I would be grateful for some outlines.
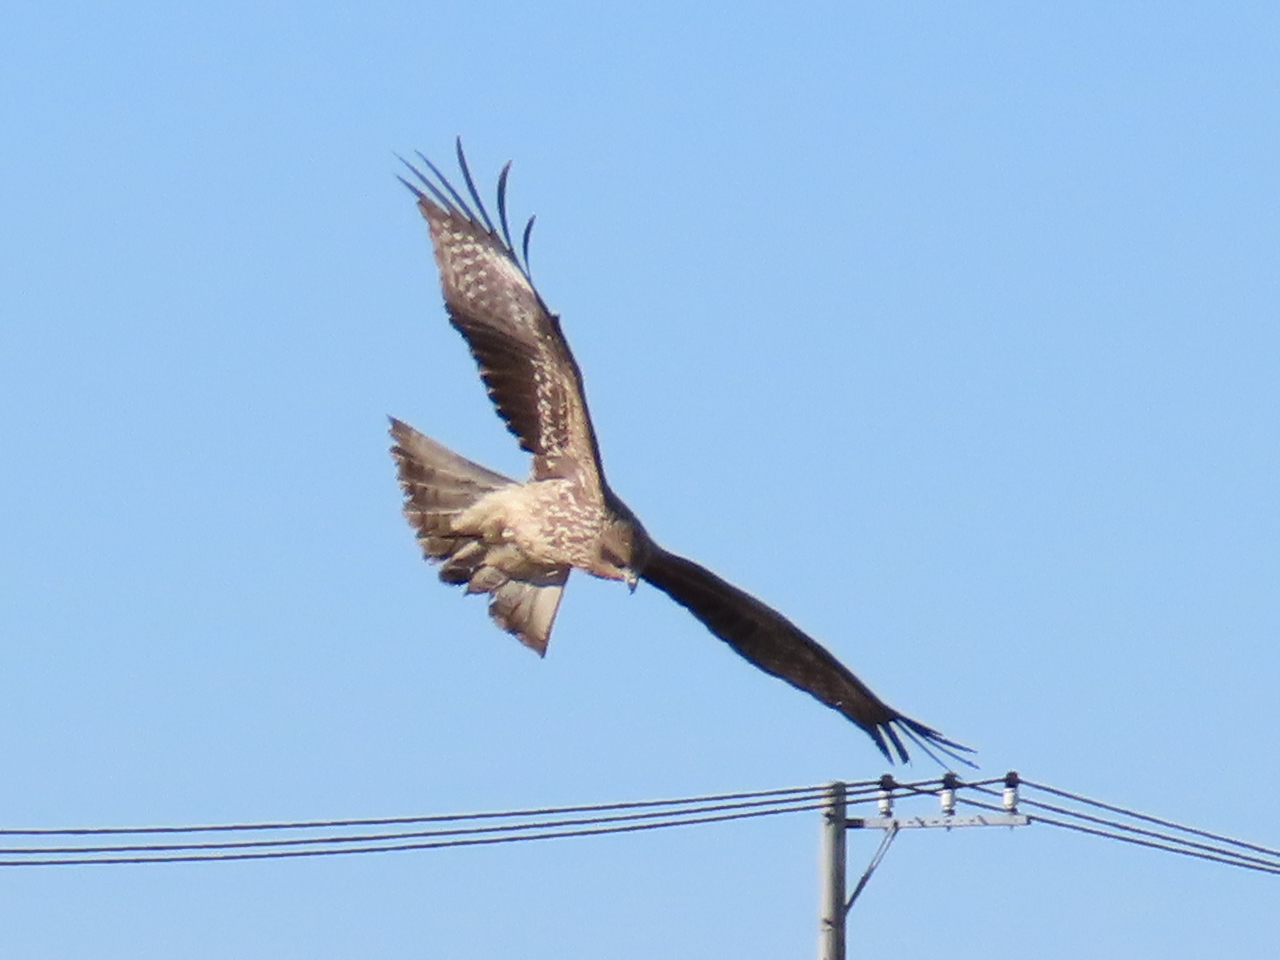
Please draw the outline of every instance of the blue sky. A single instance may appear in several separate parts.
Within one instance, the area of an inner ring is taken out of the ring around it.
[[[490,625],[480,603],[436,582],[400,516],[384,417],[398,415],[471,458],[519,476],[527,466],[489,407],[463,344],[444,319],[424,226],[396,178],[396,153],[448,158],[460,133],[484,182],[511,158],[513,213],[536,212],[533,271],[582,364],[610,479],[657,539],[755,592],[823,640],[892,704],[977,748],[986,776],[1014,768],[1041,781],[1271,845],[1280,619],[1280,334],[1277,329],[1280,18],[1272,4],[771,4],[84,4],[14,0],[0,30],[0,806],[0,826],[64,826],[397,815],[627,800],[871,778],[885,770],[867,737],[818,704],[748,667],[657,591],[574,578],[544,662]],[[12,957],[776,957],[815,949],[818,818],[806,814],[773,821],[528,846],[288,863],[0,871],[0,952]],[[1257,954],[1275,941],[1275,879],[1037,828],[904,837],[853,913],[851,950],[975,958],[1012,943],[1037,958]]]

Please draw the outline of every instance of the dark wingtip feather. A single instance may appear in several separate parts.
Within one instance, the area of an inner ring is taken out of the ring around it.
[[[497,190],[497,200],[499,217],[503,238],[509,251],[514,255],[514,246],[511,239],[506,207],[506,193],[509,174],[513,162],[509,160],[503,167],[499,176]]]
[[[506,192],[511,162],[505,164],[499,176],[497,194],[500,234],[488,212],[474,181],[460,138],[455,142],[458,163],[470,197],[470,203],[431,160],[418,150],[414,153],[431,175],[397,154],[397,158],[408,169],[417,183],[398,175],[399,180],[422,202],[437,205],[451,215],[462,217],[487,231],[526,277],[532,282],[529,270],[529,235],[535,218],[531,217],[523,236],[523,256],[517,252],[511,236],[506,205]]]
[[[427,182],[422,173],[400,154],[396,153],[392,155],[415,177],[424,183]],[[397,174],[397,179],[419,199],[424,199],[424,195],[421,189],[415,184]]]
[[[456,139],[455,146],[457,159],[470,195],[480,213],[482,221],[491,235],[496,233],[494,226],[483,203],[482,199],[476,187],[467,163],[460,135]]]
[[[884,725],[883,729],[887,738],[892,745],[897,756],[896,762],[906,764],[910,762],[910,756],[892,722]],[[891,755],[889,758],[891,762],[895,762]]]
[[[870,728],[868,732],[876,746],[890,764],[894,762],[893,757],[889,750],[883,734],[880,727],[876,726]]]
[[[452,203],[446,204],[452,209],[456,210],[473,222],[480,221],[460,194],[432,161],[419,151],[414,151],[420,160],[427,166],[452,199]],[[431,183],[424,176],[424,182]]]
[[[962,754],[976,752],[971,748],[951,740],[932,728],[917,721],[904,717],[898,717],[892,722],[900,727],[903,733],[931,759],[945,769],[948,765],[939,758],[933,751],[937,751],[948,758],[973,769],[978,769],[978,765]]]
[[[522,253],[524,261],[526,276],[529,272],[529,252],[530,238],[533,227],[536,220],[536,215],[531,215],[523,232],[522,247]]]
[[[404,177],[397,174],[396,179],[412,192],[419,201],[426,199],[423,191]]]
[[[456,206],[423,172],[403,158],[397,157],[412,173],[430,193],[432,199],[448,212],[456,214],[461,213]],[[396,177],[417,197],[420,202],[429,200],[425,193],[416,185],[399,176]]]

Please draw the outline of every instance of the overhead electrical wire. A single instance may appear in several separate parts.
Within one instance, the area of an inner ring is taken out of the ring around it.
[[[1031,821],[1124,842],[1269,873],[1280,873],[1280,850],[1236,839],[1097,800],[1015,776],[1018,787],[1041,791],[1134,820],[1166,827],[1169,831],[1160,831],[1046,802],[1021,794],[1017,800],[1018,809],[1025,814],[1029,808],[1061,815],[1067,819],[1035,813],[1028,814]],[[942,788],[924,784],[894,784],[888,795],[895,797],[914,795],[940,795]],[[1007,782],[1007,778],[995,778],[985,781],[957,783],[958,790],[970,790],[1002,800],[1002,793],[988,788],[993,784]],[[993,812],[1008,812],[1005,806],[973,800],[958,794],[957,802]],[[1207,844],[1178,835],[1182,833],[1217,842]]]
[[[10,844],[0,848],[0,866],[40,866],[276,859],[447,848],[622,833],[750,819],[819,809],[825,803],[824,786],[707,795],[690,798],[412,817],[136,827],[20,828],[0,829],[0,836]],[[57,837],[143,837],[162,834],[173,842],[144,842],[109,844],[19,845],[21,841]],[[376,833],[360,832],[362,828],[454,823],[442,828]],[[853,794],[870,794],[878,789],[878,781],[850,784]],[[231,837],[226,840],[184,842],[184,838],[216,833]],[[237,839],[238,833],[255,839]]]
[[[58,866],[260,860],[409,851],[594,836],[736,821],[823,809],[829,804],[830,784],[682,798],[424,816],[133,827],[0,828],[0,866]],[[1015,798],[1019,809],[1035,822],[1113,840],[1271,874],[1280,874],[1280,850],[1239,840],[1092,799],[1012,775],[967,783],[949,777],[900,784],[887,776],[878,780],[843,783],[845,803],[856,804],[926,795],[941,796],[949,779],[957,802],[989,811],[1008,812],[1010,777],[1019,789],[1048,794],[1058,803],[1023,794]],[[120,838],[123,842],[86,842],[87,838]],[[965,793],[993,797],[999,804],[972,798]],[[196,839],[214,833],[226,839]],[[1006,793],[989,788],[1003,782]],[[66,838],[63,844],[48,843],[52,838]],[[165,842],[141,839],[163,835]]]
[[[1023,780],[1018,786],[1041,790],[1072,799],[1087,806],[1109,811],[1122,817],[1168,827],[1164,832],[1043,801],[1022,794],[1018,801],[1019,810],[1030,817],[1030,821],[1125,843],[1271,874],[1280,874],[1280,851],[1234,839],[1083,797],[1033,782]],[[956,800],[966,805],[1001,812],[1005,807],[968,798],[961,795]],[[979,793],[999,798],[999,792],[975,784],[966,786]],[[1190,834],[1218,841],[1213,845],[1187,839],[1177,833]],[[1240,852],[1231,846],[1247,849],[1264,856]],[[1032,811],[1045,810],[1057,816],[1028,811]]]
[[[696,817],[683,817],[663,821],[594,826],[570,830],[546,830],[489,836],[390,844],[367,844],[328,848],[311,847],[304,849],[182,853],[142,852],[129,856],[76,856],[76,848],[65,848],[55,857],[42,858],[1,859],[0,866],[34,866],[163,863],[274,859],[395,852],[483,845],[644,831],[668,827],[707,824],[819,809],[824,803],[814,802],[810,804]]]
[[[133,835],[175,833],[271,831],[345,827],[386,826],[488,819],[504,819],[637,809],[819,793],[823,787],[791,787],[771,790],[716,794],[687,798],[621,802],[602,804],[418,816],[375,818],[257,822],[184,826],[42,828],[0,828],[0,836]],[[877,781],[867,781],[865,786],[873,786]],[[851,784],[855,789],[865,784]]]
[[[163,835],[178,840],[210,833],[282,836],[209,842],[147,842],[95,845],[0,846],[0,866],[41,866],[271,859],[431,849],[601,835],[756,818],[818,809],[825,804],[825,785],[709,795],[699,797],[488,812],[406,817],[133,827],[21,828],[0,829],[0,837],[10,841],[56,837],[125,837]],[[487,820],[489,825],[378,833],[363,832],[332,834],[331,830],[424,824],[455,824]],[[852,803],[881,792],[880,780],[847,784]],[[940,781],[920,781],[921,788]]]
[[[498,835],[553,828],[596,826],[606,824],[653,821],[656,827],[666,821],[690,816],[752,810],[761,815],[813,808],[818,797],[802,797],[779,801],[765,800],[707,805],[694,805],[648,813],[633,813],[594,817],[547,820],[497,825],[387,833],[189,843],[151,843],[99,846],[53,847],[0,847],[0,857],[17,854],[58,854],[68,849],[87,854],[198,851],[293,847],[297,846],[383,843],[391,841]]]
[[[1024,785],[1057,796],[1123,815],[1130,818],[1171,828],[1179,831],[1265,854],[1272,857],[1280,858],[1280,850],[1262,846],[1180,824],[1095,800],[1050,786],[1031,781],[1023,780]]]

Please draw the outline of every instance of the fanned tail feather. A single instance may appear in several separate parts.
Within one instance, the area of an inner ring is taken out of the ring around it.
[[[392,449],[405,499],[404,514],[417,532],[417,538],[426,559],[440,564],[439,577],[446,583],[465,586],[466,592],[490,594],[489,612],[494,621],[540,655],[544,655],[568,573],[565,569],[536,582],[513,579],[492,562],[495,547],[474,535],[455,532],[452,519],[490,493],[515,483],[510,479],[466,459],[393,417],[390,430],[394,443]]]

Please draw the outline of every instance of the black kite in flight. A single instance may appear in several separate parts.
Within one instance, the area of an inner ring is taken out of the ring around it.
[[[417,182],[405,181],[427,221],[450,320],[467,341],[496,410],[533,460],[530,481],[521,484],[461,457],[398,420],[392,420],[393,451],[406,500],[405,513],[427,558],[440,564],[440,579],[490,596],[489,612],[497,624],[540,654],[544,654],[565,583],[572,568],[634,587],[640,578],[668,594],[747,660],[832,707],[867,732],[888,760],[909,761],[903,735],[935,759],[930,746],[964,763],[966,748],[888,706],[823,647],[778,612],[694,562],[660,548],[607,483],[588,410],[581,375],[559,324],[533,285],[528,266],[529,219],[518,254],[509,229],[506,206],[507,163],[498,181],[496,226],[477,191],[458,142],[458,159],[470,202],[420,153],[431,177],[407,163]]]

